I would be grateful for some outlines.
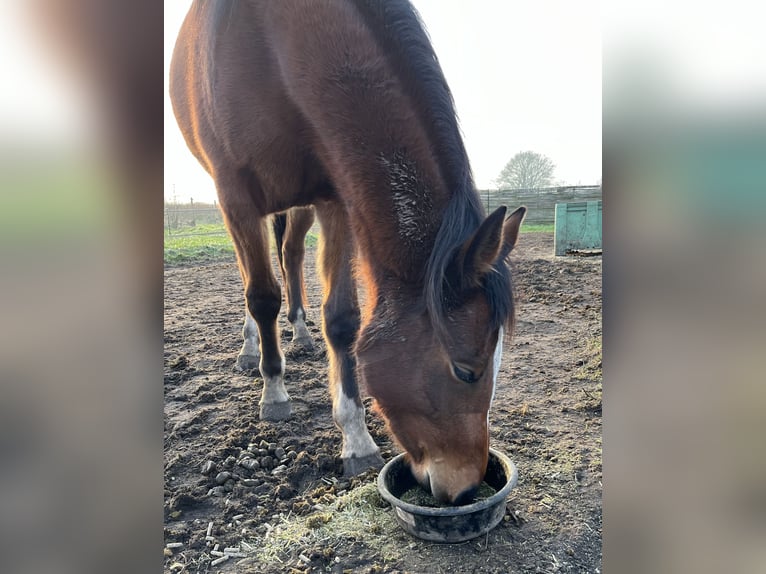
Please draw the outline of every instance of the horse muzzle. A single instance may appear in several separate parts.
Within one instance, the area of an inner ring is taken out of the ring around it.
[[[435,499],[442,503],[454,505],[461,505],[469,503],[474,497],[484,475],[485,468],[472,465],[449,465],[443,459],[412,466],[413,474],[424,489],[429,490]]]

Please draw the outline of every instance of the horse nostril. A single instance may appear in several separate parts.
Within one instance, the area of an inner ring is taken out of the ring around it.
[[[469,504],[473,501],[478,490],[478,486],[473,486],[461,492],[455,499],[453,503],[455,506],[459,506]]]

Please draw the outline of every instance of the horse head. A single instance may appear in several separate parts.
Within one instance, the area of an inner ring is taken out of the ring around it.
[[[412,473],[438,500],[453,504],[464,504],[472,499],[485,474],[489,449],[488,412],[493,398],[502,352],[504,325],[512,326],[513,310],[510,283],[506,282],[509,314],[498,322],[495,311],[496,284],[493,275],[508,274],[506,258],[515,244],[526,209],[521,207],[506,219],[504,206],[485,219],[476,231],[453,252],[444,277],[444,307],[439,317],[434,317],[422,294],[409,293],[406,288],[381,290],[372,316],[362,331],[357,347],[358,370],[394,438],[406,452]]]

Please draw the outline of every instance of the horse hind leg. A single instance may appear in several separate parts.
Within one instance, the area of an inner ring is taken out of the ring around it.
[[[254,320],[247,309],[247,305],[245,305],[245,318],[242,331],[243,339],[243,345],[237,357],[236,364],[237,371],[250,371],[258,368],[260,360],[259,341],[257,326]]]
[[[265,218],[259,214],[251,198],[253,193],[258,191],[258,184],[252,174],[244,174],[240,171],[231,176],[220,176],[216,178],[221,208],[234,243],[240,269],[244,284],[247,312],[243,331],[245,340],[240,357],[256,358],[254,343],[258,341],[259,358],[258,367],[264,383],[260,403],[260,419],[273,421],[288,418],[292,412],[290,398],[284,386],[285,360],[280,348],[277,320],[281,305],[281,289],[272,269],[269,254],[267,223]],[[257,336],[253,326],[253,322],[257,328]],[[246,362],[238,358],[238,364]]]
[[[314,221],[314,208],[306,207],[291,208],[286,214],[275,215],[273,224],[276,246],[285,287],[288,310],[287,317],[293,328],[291,344],[291,351],[300,353],[313,351],[314,347],[311,335],[306,325],[306,299],[303,267],[305,256],[305,237]]]
[[[257,325],[255,321],[248,310],[247,301],[245,301],[245,317],[242,330],[243,344],[237,357],[235,368],[240,371],[247,372],[258,369],[260,361],[259,338]],[[247,278],[242,263],[239,267],[243,285],[247,285]],[[236,245],[236,240],[234,240],[236,250],[240,250]],[[238,260],[240,259],[238,254]]]
[[[272,223],[279,264],[287,294],[288,318],[293,327],[291,350],[301,353],[314,351],[313,340],[306,325],[306,300],[304,283],[303,266],[305,254],[305,237],[314,220],[313,208],[293,208],[288,213],[274,214]],[[245,319],[242,332],[243,338],[243,345],[237,357],[236,368],[240,371],[250,371],[258,368],[260,360],[259,341],[257,326],[246,306],[245,311]],[[247,282],[244,275],[243,282]]]
[[[384,464],[380,453],[366,426],[365,411],[360,396],[355,373],[356,361],[352,350],[360,325],[360,313],[355,283],[352,275],[351,262],[354,252],[347,225],[345,211],[340,205],[324,204],[317,209],[322,227],[319,260],[323,287],[323,330],[328,348],[330,389],[333,403],[333,417],[336,425],[341,430],[343,443],[341,455],[346,476],[356,475],[371,467],[379,468]]]

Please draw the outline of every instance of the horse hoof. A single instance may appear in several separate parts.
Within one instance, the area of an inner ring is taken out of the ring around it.
[[[236,369],[240,371],[250,371],[259,368],[259,363],[260,357],[253,355],[238,355],[236,362]]]
[[[290,417],[292,413],[292,408],[290,400],[285,402],[260,404],[260,419],[266,421],[278,421],[286,419]]]
[[[384,461],[379,452],[361,457],[342,458],[345,477],[352,477],[360,474],[371,468],[378,469],[383,467]]]

